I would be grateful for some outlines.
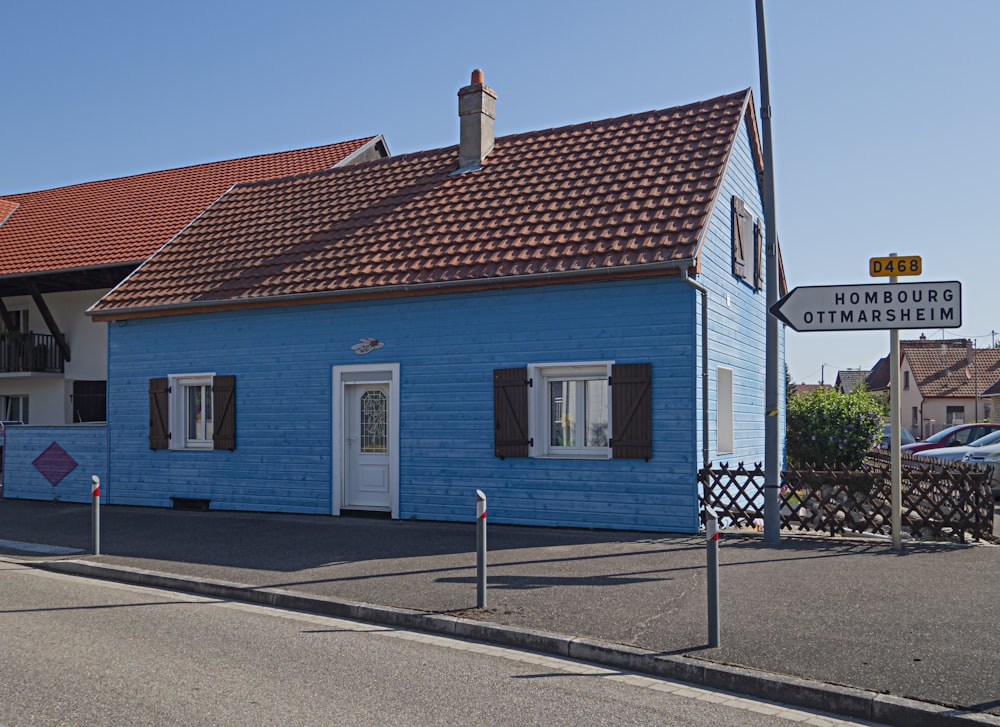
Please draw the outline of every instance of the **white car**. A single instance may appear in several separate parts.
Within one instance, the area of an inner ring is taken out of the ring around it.
[[[991,485],[994,492],[1000,494],[1000,443],[980,447],[968,453],[963,457],[962,462],[970,464],[975,464],[993,467]]]
[[[918,457],[928,457],[946,461],[958,461],[963,459],[965,455],[975,451],[982,447],[996,444],[1000,444],[1000,431],[995,431],[963,446],[949,447],[925,450],[917,454]]]

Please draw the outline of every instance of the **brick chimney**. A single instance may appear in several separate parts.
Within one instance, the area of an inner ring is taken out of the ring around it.
[[[472,72],[470,85],[462,88],[458,91],[460,124],[459,171],[472,171],[480,168],[482,162],[494,147],[494,126],[496,95],[495,91],[484,84],[483,70],[477,69]]]

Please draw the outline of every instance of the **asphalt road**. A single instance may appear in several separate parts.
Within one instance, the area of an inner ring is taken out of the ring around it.
[[[9,563],[0,563],[0,639],[4,645],[0,666],[0,723],[9,727],[24,725],[332,725],[616,725],[753,726],[865,724],[557,658],[339,619],[47,573]]]

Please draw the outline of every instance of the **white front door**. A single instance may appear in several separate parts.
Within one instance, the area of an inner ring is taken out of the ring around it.
[[[344,464],[344,509],[391,510],[390,448],[396,445],[390,440],[394,427],[390,419],[390,388],[388,383],[350,383],[344,387]]]

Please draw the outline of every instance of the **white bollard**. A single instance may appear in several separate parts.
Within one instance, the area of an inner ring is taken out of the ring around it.
[[[477,608],[485,608],[487,603],[486,590],[486,496],[482,491],[477,489],[477,509],[476,513],[477,523]]]
[[[96,475],[92,475],[92,547],[94,555],[100,555],[100,478]]]
[[[718,521],[716,513],[710,509],[706,509],[707,582],[708,618],[708,647],[718,647],[720,642],[719,597],[719,565],[718,546],[719,542]]]

